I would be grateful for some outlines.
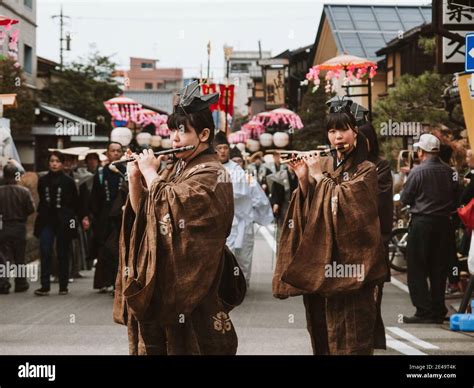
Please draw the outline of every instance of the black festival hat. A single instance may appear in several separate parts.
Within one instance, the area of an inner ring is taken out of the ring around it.
[[[177,94],[177,98],[174,107],[174,113],[185,114],[185,115],[207,109],[218,101],[219,97],[219,93],[208,94],[206,95],[201,95],[200,88],[198,81],[193,81],[185,87]]]
[[[354,102],[350,97],[346,96],[341,97],[335,96],[326,102],[326,104],[329,108],[329,112],[332,113],[343,112],[352,113],[355,119],[358,126],[365,124],[367,121],[367,117],[368,109]]]

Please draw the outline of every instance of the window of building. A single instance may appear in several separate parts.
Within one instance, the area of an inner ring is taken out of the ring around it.
[[[153,84],[148,82],[146,82],[145,85],[145,89],[148,90],[152,90],[153,88]]]
[[[231,72],[236,73],[245,73],[249,72],[249,64],[247,63],[231,63]]]
[[[32,9],[33,9],[33,0],[24,0],[24,5],[29,8]]]
[[[153,69],[153,64],[151,63],[146,62],[142,62],[141,65],[141,69]]]
[[[395,68],[394,53],[389,53],[387,56],[387,85],[390,86],[394,86],[395,82]]]
[[[24,63],[23,65],[24,71],[30,74],[32,74],[33,56],[33,51],[32,47],[28,46],[29,45],[24,44]]]

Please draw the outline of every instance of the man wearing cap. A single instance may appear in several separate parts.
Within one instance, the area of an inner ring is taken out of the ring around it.
[[[457,174],[439,158],[440,142],[438,138],[430,134],[423,134],[415,145],[421,164],[412,169],[405,184],[401,199],[404,204],[409,205],[412,216],[407,243],[407,279],[411,300],[416,309],[415,315],[411,317],[403,316],[403,323],[442,323],[447,312],[444,299],[448,271],[449,253],[450,214],[455,204],[455,194],[458,183]],[[428,287],[427,278],[429,278],[430,286]]]

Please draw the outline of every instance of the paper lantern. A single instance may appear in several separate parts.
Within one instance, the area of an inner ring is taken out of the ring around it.
[[[242,153],[245,152],[246,147],[244,143],[238,143],[236,146]]]
[[[129,128],[125,127],[115,127],[111,132],[110,137],[111,141],[120,143],[123,146],[128,146],[130,143],[133,137],[132,131]]]
[[[136,137],[137,144],[142,147],[147,147],[150,145],[152,136],[150,133],[144,132],[140,132],[142,133],[138,133]]]
[[[246,145],[248,149],[251,153],[258,151],[260,148],[260,144],[257,140],[249,139],[248,141],[247,139]]]
[[[161,137],[157,135],[152,135],[150,141],[150,145],[155,148],[159,148],[160,147],[162,142],[162,138]]]
[[[273,143],[273,135],[269,133],[264,133],[259,136],[260,142],[263,147],[271,147]]]
[[[287,133],[283,132],[276,132],[273,137],[273,140],[276,147],[281,148],[282,148],[288,145],[289,143],[289,136]]]
[[[167,138],[165,138],[161,140],[161,146],[162,148],[167,149],[172,148],[172,143],[171,139]]]

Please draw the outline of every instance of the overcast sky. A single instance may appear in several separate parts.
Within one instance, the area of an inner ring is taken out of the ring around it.
[[[262,40],[262,50],[270,50],[275,55],[287,49],[294,49],[314,43],[324,0],[300,1],[243,0],[237,1],[218,0],[130,1],[121,0],[69,1],[37,0],[37,55],[59,61],[59,20],[51,17],[59,14],[61,3],[65,15],[71,16],[66,21],[65,31],[70,31],[72,35],[72,50],[65,53],[65,62],[85,56],[95,48],[103,54],[112,55],[119,68],[128,69],[130,56],[159,59],[158,67],[183,67],[185,77],[199,76],[201,68],[205,77],[207,70],[207,42],[211,40],[211,74],[216,78],[222,77],[224,69],[223,49],[224,43],[233,46],[235,50],[258,50],[258,41]],[[331,4],[351,4],[430,4],[427,0],[395,1],[391,0],[351,1],[330,1]]]

